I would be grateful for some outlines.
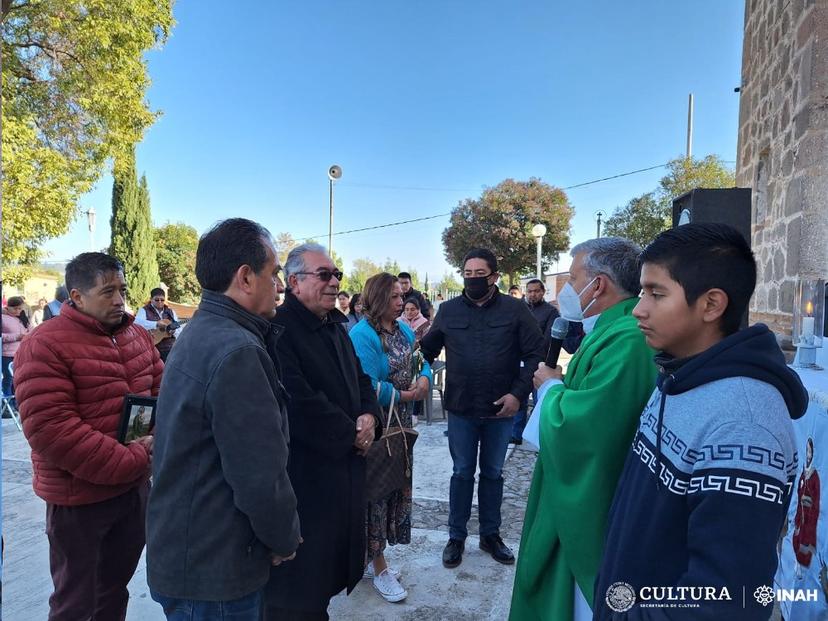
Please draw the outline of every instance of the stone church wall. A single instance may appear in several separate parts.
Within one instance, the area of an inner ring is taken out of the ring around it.
[[[738,187],[752,187],[752,242],[758,265],[757,289],[751,304],[751,323],[764,320],[778,333],[789,335],[796,280],[801,276],[828,278],[828,0],[746,0],[736,181]]]

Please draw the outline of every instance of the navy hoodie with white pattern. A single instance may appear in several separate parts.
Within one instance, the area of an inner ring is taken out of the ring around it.
[[[681,361],[662,354],[655,358],[661,367],[656,389],[643,412],[610,510],[604,556],[595,587],[594,619],[767,619],[772,609],[760,606],[753,594],[762,585],[771,586],[778,560],[776,548],[797,468],[797,457],[791,420],[803,416],[809,399],[797,375],[788,367],[772,333],[761,323],[727,337],[701,354]],[[608,606],[607,593],[617,581],[631,585],[637,601],[630,609],[619,613]],[[654,589],[650,587],[672,587],[672,591]]]

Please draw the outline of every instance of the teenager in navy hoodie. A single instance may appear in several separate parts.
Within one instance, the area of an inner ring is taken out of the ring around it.
[[[807,408],[808,396],[797,375],[788,368],[772,332],[762,323],[742,330],[738,329],[756,284],[756,265],[751,249],[738,231],[722,224],[688,224],[662,233],[642,252],[641,299],[633,312],[649,345],[659,352],[655,359],[660,368],[657,387],[644,410],[613,500],[602,565],[596,582],[594,619],[688,619],[767,620],[773,605],[762,606],[755,595],[757,587],[772,587],[777,563],[776,545],[785,516],[798,463],[791,420],[801,417]]]

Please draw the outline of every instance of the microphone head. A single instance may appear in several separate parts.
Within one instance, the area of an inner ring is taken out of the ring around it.
[[[569,321],[562,317],[557,317],[554,321],[551,330],[551,338],[556,339],[563,340],[566,336],[568,332],[569,326]]]

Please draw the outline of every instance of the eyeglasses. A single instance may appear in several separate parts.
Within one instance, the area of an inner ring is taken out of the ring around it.
[[[333,270],[321,269],[315,272],[295,272],[296,274],[311,275],[318,277],[321,281],[326,282],[330,281],[332,277],[336,278],[340,281],[343,279],[344,275],[340,270]]]

